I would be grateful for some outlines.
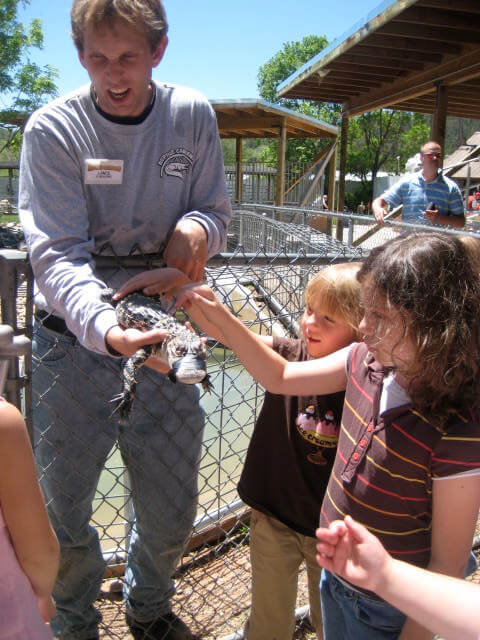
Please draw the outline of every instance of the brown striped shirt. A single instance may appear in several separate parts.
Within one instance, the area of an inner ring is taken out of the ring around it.
[[[354,346],[350,352],[347,364],[348,380],[337,453],[321,512],[320,525],[326,528],[331,521],[350,515],[379,537],[386,549],[395,557],[422,567],[427,565],[430,559],[432,503],[432,478],[445,477],[474,469],[480,469],[480,423],[478,414],[458,415],[449,421],[443,430],[436,427],[410,404],[388,410],[380,417],[378,410],[384,373],[381,365],[369,354],[365,345],[361,343]]]

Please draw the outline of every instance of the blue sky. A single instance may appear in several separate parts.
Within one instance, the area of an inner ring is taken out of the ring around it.
[[[307,35],[324,35],[331,41],[340,36],[379,4],[379,0],[288,0],[244,0],[237,2],[226,0],[164,0],[169,22],[169,44],[163,60],[154,72],[154,79],[178,83],[198,89],[211,99],[229,98],[233,99],[258,97],[257,76],[259,67],[280,50],[285,42],[300,40]],[[78,61],[70,35],[69,13],[71,0],[32,0],[26,9],[20,9],[19,16],[24,23],[33,18],[41,18],[44,32],[44,50],[35,54],[34,58],[40,65],[49,64],[56,66],[60,74],[57,83],[60,95],[88,82],[88,77]]]

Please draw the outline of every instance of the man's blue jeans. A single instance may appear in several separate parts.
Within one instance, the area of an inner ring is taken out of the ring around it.
[[[57,613],[52,623],[54,633],[67,640],[82,640],[96,636],[100,616],[92,605],[99,593],[105,567],[96,529],[90,525],[92,506],[99,478],[109,453],[117,440],[130,477],[135,518],[129,547],[124,592],[127,612],[139,621],[151,621],[170,610],[170,599],[174,592],[172,576],[195,518],[197,501],[197,477],[204,423],[197,387],[174,383],[144,366],[141,371],[129,426],[120,426],[112,412],[111,398],[121,390],[120,368],[122,361],[85,350],[73,337],[62,336],[37,325],[33,341],[34,446],[38,472],[52,522],[61,546],[61,565],[54,591]]]
[[[324,640],[395,640],[401,631],[406,619],[405,615],[384,601],[371,598],[347,587],[328,571],[323,570],[320,584]]]

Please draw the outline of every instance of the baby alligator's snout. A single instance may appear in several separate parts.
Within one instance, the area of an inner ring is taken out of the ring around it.
[[[169,376],[179,382],[186,384],[194,384],[202,382],[207,374],[206,369],[206,364],[205,360],[196,356],[189,354],[175,361],[172,366],[172,369]]]

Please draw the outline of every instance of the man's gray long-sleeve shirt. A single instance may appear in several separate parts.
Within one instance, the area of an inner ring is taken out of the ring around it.
[[[136,244],[143,253],[158,253],[176,222],[183,218],[194,219],[205,228],[208,238],[208,253],[210,257],[222,249],[231,212],[225,184],[223,160],[214,111],[202,95],[190,89],[168,84],[157,84],[155,101],[151,113],[139,124],[119,124],[104,117],[95,109],[88,85],[36,111],[28,121],[24,136],[20,169],[19,210],[37,286],[36,304],[47,308],[65,319],[69,328],[88,349],[106,354],[105,335],[116,322],[114,309],[99,301],[99,293],[107,280],[111,286],[119,286],[127,277],[126,273],[107,274],[95,269],[94,254],[108,253],[107,244],[116,255],[128,255]]]

